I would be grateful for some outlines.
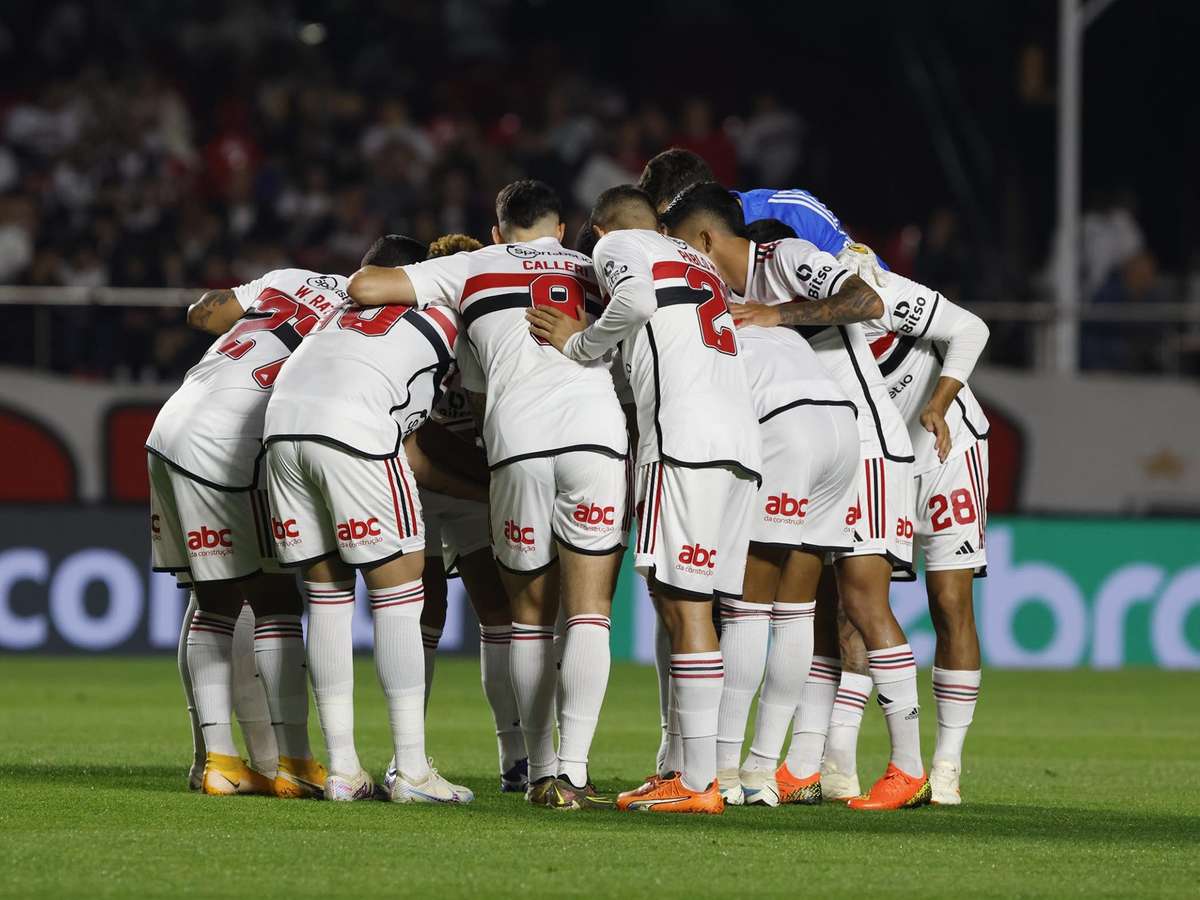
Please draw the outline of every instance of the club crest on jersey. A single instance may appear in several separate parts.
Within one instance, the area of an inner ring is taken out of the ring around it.
[[[511,255],[518,258],[527,259],[537,256],[539,252],[535,249],[516,244],[511,244],[506,246],[507,252]]]
[[[307,284],[313,287],[324,290],[335,290],[337,287],[337,281],[333,277],[325,275],[309,277],[306,281]]]

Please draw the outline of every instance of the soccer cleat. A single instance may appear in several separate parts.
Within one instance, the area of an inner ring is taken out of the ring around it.
[[[557,779],[553,776],[546,776],[528,783],[525,793],[525,800],[533,806],[550,806],[550,794]]]
[[[908,775],[890,762],[885,773],[872,787],[868,794],[849,800],[847,805],[853,809],[878,810],[891,810],[921,806],[930,803],[931,790],[929,779],[923,774],[918,777]]]
[[[201,789],[204,794],[216,796],[243,795],[264,795],[269,796],[274,793],[271,780],[251,768],[239,757],[213,753],[208,753],[206,759],[206,763],[203,771]]]
[[[421,803],[466,804],[474,800],[474,793],[467,787],[453,784],[438,773],[431,761],[428,775],[420,782],[411,781],[401,773],[397,772],[396,776],[389,787],[389,800],[395,803]]]
[[[205,759],[202,758],[194,760],[190,768],[188,778],[188,789],[191,791],[201,791],[203,787],[203,780],[205,765]]]
[[[500,792],[505,793],[525,792],[528,786],[528,759],[521,759],[500,776]]]
[[[744,804],[744,798],[742,784],[739,777],[738,769],[729,769],[717,771],[717,779],[719,792],[727,805],[740,806]]]
[[[929,776],[929,782],[931,790],[931,802],[936,805],[960,805],[962,801],[959,787],[960,769],[951,762],[934,760]]]
[[[376,793],[376,787],[370,774],[360,769],[356,776],[347,777],[330,773],[326,777],[324,787],[324,798],[331,801],[346,802],[375,799]]]
[[[822,774],[817,772],[806,778],[798,778],[790,772],[785,762],[779,766],[775,774],[775,781],[779,802],[785,804],[813,805],[821,804],[823,797]]]
[[[757,805],[772,807],[777,807],[780,802],[780,793],[773,775],[770,771],[742,769],[739,774],[744,802],[746,806]]]
[[[602,810],[614,808],[614,802],[611,798],[600,795],[593,784],[589,781],[582,787],[575,787],[568,778],[560,776],[547,788],[545,806],[552,809],[571,810]]]
[[[324,791],[327,774],[323,765],[315,759],[280,756],[278,762],[278,768],[274,782],[274,795],[283,799],[323,799]]]
[[[822,796],[825,801],[845,801],[861,796],[860,782],[856,772],[843,773],[834,765],[826,760],[822,762],[819,775],[822,788]]]
[[[652,788],[645,784],[639,790],[622,793],[617,799],[617,809],[624,811],[636,811],[656,813],[683,813],[722,814],[726,804],[720,793],[715,780],[703,791],[693,791],[683,784],[681,775],[673,774],[670,778],[661,778]]]

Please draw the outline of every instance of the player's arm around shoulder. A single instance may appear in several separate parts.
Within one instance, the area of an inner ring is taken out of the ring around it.
[[[487,503],[489,474],[485,463],[476,449],[465,444],[436,422],[427,421],[404,441],[404,447],[406,458],[419,485],[433,492],[482,503]]]
[[[222,335],[241,318],[245,311],[232,289],[207,290],[199,300],[188,308],[186,318],[188,326],[212,335]]]

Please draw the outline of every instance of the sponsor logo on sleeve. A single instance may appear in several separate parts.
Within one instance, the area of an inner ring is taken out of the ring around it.
[[[337,288],[337,280],[331,276],[324,275],[307,278],[306,283],[311,286],[319,289],[332,291]]]

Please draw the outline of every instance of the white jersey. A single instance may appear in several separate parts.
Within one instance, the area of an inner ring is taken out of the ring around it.
[[[875,288],[883,300],[885,309],[883,318],[864,323],[867,338],[891,397],[907,424],[915,456],[914,474],[921,474],[941,466],[933,436],[922,427],[919,418],[942,373],[964,384],[945,416],[952,438],[952,456],[965,452],[989,433],[989,422],[966,381],[986,338],[986,328],[976,318],[935,291],[895,273],[858,271]],[[946,359],[946,349],[949,342],[973,326],[982,329],[982,339],[962,366]],[[854,268],[862,255],[848,248],[841,258]]]
[[[382,306],[369,309],[352,306],[325,321],[297,350],[277,381],[267,409],[263,434],[265,441],[314,439],[339,446],[362,456],[382,459],[396,456],[401,441],[429,418],[452,368],[459,324],[456,312],[445,308],[418,310],[402,306]]]
[[[638,413],[639,429],[638,466],[661,461],[689,467],[736,466],[752,477],[760,475],[759,437],[747,375],[739,355],[739,339],[728,310],[726,287],[710,260],[683,242],[649,230],[620,230],[604,235],[595,246],[594,261],[604,280],[608,301],[601,317],[590,328],[570,339],[563,351],[580,361],[598,358],[618,345]]]
[[[836,382],[858,411],[858,423],[864,458],[883,457],[896,462],[913,462],[911,443],[902,417],[888,395],[887,387],[871,352],[864,328],[858,324],[824,327],[803,327],[796,329],[806,337],[821,365]],[[751,241],[748,281],[744,297],[749,301],[774,305],[793,301],[820,300],[831,296],[852,272],[831,255],[800,239],[786,239],[758,246]]]
[[[461,371],[455,366],[446,382],[440,398],[431,412],[430,418],[467,442],[474,443],[477,436],[476,425],[462,381]]]
[[[231,489],[247,489],[255,484],[257,461],[261,453],[264,416],[273,385],[287,359],[322,318],[349,303],[346,277],[296,269],[273,270],[260,278],[234,288],[233,294],[246,313],[232,328],[214,342],[199,362],[186,374],[183,384],[162,407],[147,441],[146,448],[202,482]]]
[[[625,423],[607,366],[601,361],[580,365],[531,335],[524,311],[532,306],[554,307],[576,316],[584,309],[592,315],[599,314],[599,299],[590,258],[562,247],[556,239],[546,236],[526,243],[497,245],[405,266],[420,305],[437,304],[450,306],[460,313],[467,340],[460,343],[458,354],[466,390],[488,394],[483,435],[491,468],[527,458],[584,450],[625,457],[628,445]]]

